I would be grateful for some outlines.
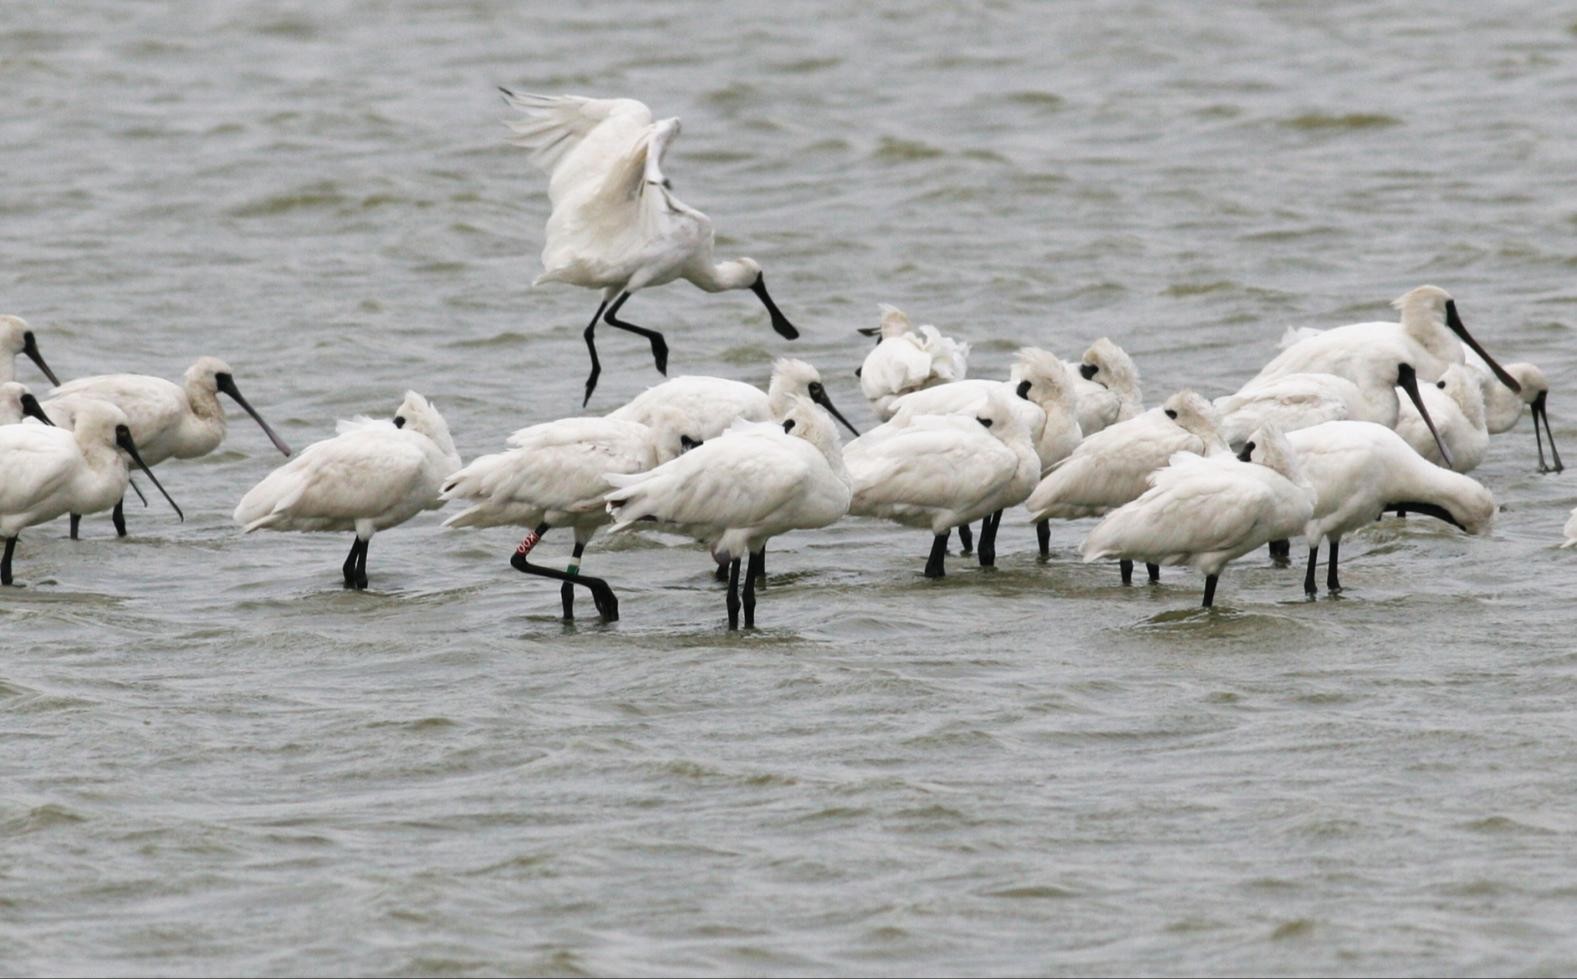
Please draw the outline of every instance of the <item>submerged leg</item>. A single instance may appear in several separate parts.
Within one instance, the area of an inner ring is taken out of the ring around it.
[[[529,553],[551,527],[545,522],[524,537],[510,559],[511,566],[523,573],[553,579],[588,588],[592,594],[596,608],[603,621],[615,621],[619,619],[617,598],[603,579],[568,572],[564,572],[530,563],[528,559]]]
[[[1338,560],[1339,538],[1332,538],[1329,543],[1329,563],[1327,577],[1327,591],[1333,595],[1342,591],[1338,578]]]
[[[1157,564],[1146,562],[1146,568],[1148,579],[1151,583],[1157,583],[1160,579],[1160,566]]]
[[[969,524],[965,523],[957,527],[960,541],[960,554],[961,556],[970,554],[974,549],[974,540],[973,533]],[[982,530],[982,536],[984,536],[984,530]]]
[[[1290,565],[1291,557],[1291,551],[1290,540],[1281,539],[1269,542],[1268,549],[1271,560],[1278,567],[1285,567]]]
[[[71,540],[78,540],[80,523],[82,518],[81,514],[73,513],[69,515],[69,536]]]
[[[17,542],[17,537],[7,537],[3,555],[0,559],[0,586],[9,586],[13,583],[12,568],[13,553]]]
[[[124,515],[124,499],[118,501],[112,511],[112,522],[114,526],[118,537],[126,537],[127,533]]]
[[[945,576],[944,564],[947,544],[951,531],[935,535],[932,548],[923,575],[928,578],[940,578]]]
[[[748,561],[743,596],[744,624],[745,628],[754,628],[755,588],[760,578],[764,549],[751,553]]]
[[[733,631],[739,629],[739,616],[741,605],[739,593],[740,559],[735,558],[730,561],[729,580],[727,596],[728,630]]]
[[[631,296],[631,292],[622,292],[603,316],[603,321],[609,325],[645,337],[650,341],[656,368],[662,374],[666,375],[668,349],[662,334],[657,331],[641,327],[617,318],[618,311]]]
[[[366,568],[367,557],[370,545],[370,538],[361,541],[358,535],[360,542],[360,548],[357,558],[355,570],[355,589],[364,591],[368,586],[368,580]]]
[[[1134,565],[1133,561],[1128,559],[1120,559],[1119,563],[1122,585],[1131,585],[1133,573]]]
[[[1040,558],[1045,559],[1049,559],[1049,540],[1050,536],[1049,525],[1049,519],[1036,522],[1036,532]]]
[[[586,382],[585,394],[583,401],[583,407],[587,404],[595,388],[601,372],[600,362],[595,348],[594,335],[595,328],[602,316],[608,304],[606,298],[600,305],[583,334],[591,358],[591,370]]]
[[[994,547],[997,530],[1002,515],[1002,511],[997,511],[983,519],[978,552],[979,563],[983,567],[994,567],[995,552]]]
[[[1308,563],[1304,584],[1304,589],[1307,597],[1313,599],[1317,593],[1316,581],[1315,577],[1318,551],[1318,544],[1310,548]]]
[[[1207,608],[1212,608],[1218,577],[1218,575],[1207,576],[1203,598],[1202,607]]]
[[[566,621],[573,620],[574,586],[572,582],[566,580],[561,586],[561,602],[563,610],[563,617]],[[579,571],[579,563],[584,551],[585,543],[577,540],[574,545],[572,553],[572,559],[565,569],[565,574],[576,575]]]
[[[346,559],[342,566],[343,582],[343,587],[347,589],[355,587],[356,564],[361,548],[361,541],[359,536],[354,536],[353,541]]]

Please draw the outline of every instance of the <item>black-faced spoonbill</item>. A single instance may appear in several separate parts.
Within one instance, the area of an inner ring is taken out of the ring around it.
[[[761,576],[766,544],[771,537],[796,529],[813,529],[833,524],[849,510],[850,486],[835,425],[825,411],[807,399],[795,397],[781,424],[740,421],[721,435],[648,472],[625,475],[610,473],[605,476],[616,488],[606,496],[608,510],[616,519],[613,532],[623,531],[646,519],[662,523],[707,543],[716,561],[730,565],[727,604],[729,630],[738,629],[741,607],[746,628],[754,627],[755,587]],[[741,603],[740,580],[741,559],[749,559]]]
[[[0,315],[0,382],[14,381],[14,362],[17,355],[26,355],[53,384],[59,385],[59,380],[46,364],[39,351],[35,335],[26,322],[19,317],[11,315]]]
[[[1479,381],[1485,405],[1487,431],[1492,435],[1511,430],[1520,418],[1525,405],[1532,414],[1541,473],[1560,472],[1564,469],[1556,447],[1547,412],[1547,402],[1550,385],[1542,370],[1532,363],[1522,362],[1505,365],[1505,370],[1521,384],[1521,392],[1513,392],[1502,384],[1477,357],[1469,353],[1466,361]],[[1544,434],[1549,438],[1552,464],[1547,464],[1544,455]]]
[[[368,586],[366,565],[370,539],[377,531],[397,526],[424,510],[441,507],[440,490],[446,480],[462,466],[445,421],[434,406],[414,391],[408,391],[392,421],[362,418],[338,423],[338,435],[311,445],[263,479],[244,496],[232,517],[248,533],[261,529],[314,532],[354,532],[355,538],[342,568],[344,587],[362,590]]]
[[[29,417],[33,418],[46,425],[54,424],[43,411],[36,397],[32,395],[26,385],[13,381],[0,383],[0,425],[7,425],[19,423]]]
[[[150,467],[170,458],[186,459],[204,456],[216,449],[225,437],[228,425],[217,394],[225,393],[253,418],[279,451],[288,457],[292,451],[242,395],[226,362],[206,355],[187,368],[180,385],[156,376],[133,374],[100,375],[76,379],[55,389],[43,404],[44,409],[55,423],[70,429],[82,403],[94,400],[110,401],[126,413],[134,439]],[[117,505],[111,515],[118,536],[126,536],[123,506]],[[71,537],[76,538],[81,514],[72,514]]]
[[[982,565],[992,566],[995,529],[1003,509],[1021,504],[1036,484],[1041,466],[1028,430],[1014,406],[1024,399],[991,389],[965,414],[899,415],[850,443],[843,453],[854,491],[850,515],[876,517],[931,531],[934,540],[924,572],[927,578],[945,577],[946,544],[953,528],[981,518],[988,518],[980,539]]]
[[[1079,422],[1085,437],[1094,434],[1111,425],[1131,419],[1144,411],[1139,373],[1135,364],[1124,350],[1108,338],[1103,337],[1094,342],[1085,352],[1079,363],[1066,365],[1073,381]]]
[[[1464,365],[1453,365],[1433,384],[1424,386],[1421,392],[1423,404],[1430,416],[1427,422],[1412,403],[1403,403],[1393,428],[1420,455],[1432,463],[1463,473],[1470,472],[1480,464],[1489,446],[1483,391],[1477,372]],[[1507,390],[1496,381],[1496,389]]]
[[[1286,439],[1273,426],[1257,431],[1237,457],[1226,452],[1204,457],[1182,452],[1150,477],[1151,488],[1135,500],[1109,513],[1090,533],[1081,548],[1085,562],[1114,557],[1165,565],[1188,564],[1207,576],[1201,607],[1211,608],[1219,575],[1228,562],[1273,540],[1290,538],[1303,531],[1313,512],[1316,493],[1299,471],[1296,454]]]
[[[1164,404],[1085,438],[1073,452],[1040,481],[1024,504],[1037,526],[1052,519],[1076,519],[1101,516],[1141,496],[1149,487],[1149,476],[1180,451],[1203,455],[1228,451],[1218,432],[1216,414],[1211,404],[1193,391],[1185,390],[1172,395]],[[1124,585],[1132,582],[1133,563],[1125,558],[1119,563]],[[1159,565],[1151,564],[1147,569],[1151,582],[1159,579]],[[1049,555],[1049,539],[1041,536],[1041,557]]]
[[[893,402],[907,394],[936,385],[963,380],[966,374],[970,344],[942,336],[935,326],[925,325],[915,328],[906,314],[890,304],[880,304],[881,316],[878,327],[859,329],[863,335],[880,337],[876,347],[868,353],[856,373],[863,393],[878,418],[885,422],[893,416]]]
[[[1384,512],[1401,511],[1436,517],[1471,534],[1481,534],[1488,528],[1497,510],[1492,494],[1477,481],[1424,460],[1396,431],[1372,423],[1355,421],[1333,421],[1287,434],[1286,438],[1297,454],[1300,470],[1316,491],[1316,505],[1303,535],[1310,550],[1305,583],[1305,594],[1314,597],[1317,554],[1321,541],[1329,542],[1327,588],[1333,593],[1341,591],[1338,576],[1339,543],[1343,535],[1370,525]]]
[[[17,424],[0,426],[0,535],[5,538],[4,556],[0,561],[0,584],[12,585],[12,557],[21,530],[70,512],[94,513],[115,505],[125,493],[129,476],[123,452],[148,475],[183,521],[184,515],[140,457],[126,417],[114,404],[94,402],[82,405],[74,430],[47,425]]]
[[[523,526],[531,529],[516,549],[510,564],[521,572],[562,581],[561,596],[564,618],[572,620],[574,586],[590,590],[596,608],[603,621],[618,620],[618,600],[605,580],[580,573],[583,550],[597,529],[612,521],[603,497],[614,488],[604,474],[638,474],[682,453],[682,444],[695,441],[682,430],[683,415],[669,407],[653,406],[652,425],[609,417],[567,418],[523,428],[509,437],[510,451],[479,457],[448,479],[443,488],[442,499],[469,502],[469,508],[445,520],[445,527]],[[560,526],[574,531],[574,545],[570,564],[563,572],[531,563],[528,556],[549,530]]]
[[[560,282],[602,290],[602,301],[584,333],[592,364],[583,403],[588,403],[601,371],[593,335],[599,321],[649,339],[658,371],[666,374],[668,347],[661,333],[618,319],[618,312],[636,291],[683,278],[707,292],[750,288],[768,311],[774,331],[790,341],[799,334],[768,295],[761,266],[750,258],[713,262],[714,231],[710,218],[678,200],[661,168],[662,159],[681,128],[677,117],[654,122],[650,108],[633,99],[590,99],[571,96],[543,96],[501,89],[507,102],[526,117],[508,122],[516,144],[528,149],[530,160],[548,175],[551,209],[542,257],[545,270],[535,283]]]

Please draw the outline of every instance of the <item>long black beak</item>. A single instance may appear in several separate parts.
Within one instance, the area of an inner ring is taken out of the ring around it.
[[[1540,472],[1561,472],[1564,468],[1558,453],[1547,413],[1547,390],[1539,393],[1532,402],[1531,407],[1539,453]],[[1541,419],[1544,431],[1548,433],[1552,457],[1554,461],[1553,467],[1545,465],[1540,428]]]
[[[1468,332],[1457,311],[1454,299],[1446,302],[1446,326],[1484,360],[1498,379],[1513,392],[1521,393],[1521,384],[1500,366]]]
[[[868,327],[864,328],[857,328],[857,332],[862,335],[868,337],[879,337],[881,332],[880,327]]]
[[[23,338],[24,343],[22,352],[29,357],[48,379],[54,385],[58,387],[60,383],[56,376],[47,365],[39,352],[34,334],[30,331],[25,331]]]
[[[288,457],[293,453],[288,446],[241,394],[230,374],[225,373],[216,375],[216,385],[218,390],[226,394],[235,401],[256,421],[278,450]]]
[[[20,404],[24,417],[33,417],[45,425],[54,427],[54,423],[46,414],[37,400],[31,393],[21,395]]]
[[[778,308],[768,293],[764,284],[764,274],[759,274],[757,279],[751,288],[769,312],[773,329],[784,338],[792,340],[799,336],[799,332],[789,321]]]
[[[1425,406],[1420,393],[1414,368],[1406,363],[1398,366],[1397,385],[1406,391],[1435,440],[1447,468],[1454,468],[1454,463],[1448,449],[1441,438]]]
[[[1253,451],[1257,444],[1250,440],[1237,455],[1238,460],[1247,464],[1252,461],[1251,457]]]
[[[823,388],[818,395],[812,395],[812,400],[831,414],[834,418],[845,426],[856,438],[861,434],[835,407]]]
[[[1448,510],[1436,504],[1413,501],[1386,504],[1381,512],[1414,513],[1434,517],[1465,531],[1466,529]]]
[[[1079,371],[1081,376],[1086,380],[1092,380],[1098,371],[1098,366],[1086,363],[1080,365]]]
[[[143,461],[138,453],[127,426],[121,425],[116,428],[116,443],[148,477],[159,490],[177,514],[181,521],[184,522],[184,514]]]

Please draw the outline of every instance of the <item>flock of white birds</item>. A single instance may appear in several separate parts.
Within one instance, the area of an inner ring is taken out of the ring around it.
[[[573,618],[574,588],[587,588],[602,620],[618,619],[618,600],[606,581],[579,572],[585,547],[597,530],[653,526],[705,542],[727,587],[728,627],[751,627],[769,539],[792,530],[825,527],[847,516],[879,518],[931,532],[925,577],[942,577],[951,534],[990,567],[1003,512],[1023,504],[1048,557],[1051,520],[1101,517],[1082,543],[1083,560],[1116,559],[1127,584],[1138,561],[1156,581],[1162,565],[1190,565],[1205,575],[1203,605],[1210,607],[1224,565],[1261,546],[1285,561],[1295,537],[1309,548],[1304,592],[1315,597],[1319,547],[1328,546],[1326,589],[1337,592],[1339,541],[1388,512],[1435,517],[1472,534],[1485,532],[1498,508],[1490,491],[1465,474],[1483,459],[1490,435],[1509,430],[1530,407],[1542,472],[1562,469],[1546,413],[1548,382],[1534,364],[1499,365],[1469,334],[1449,293],[1425,284],[1395,300],[1401,321],[1287,332],[1281,352],[1240,390],[1213,402],[1185,389],[1146,411],[1137,368],[1121,347],[1103,337],[1072,364],[1036,347],[1019,350],[1007,380],[966,379],[970,346],[885,304],[857,377],[880,424],[861,435],[834,406],[815,367],[801,360],[777,360],[768,391],[724,377],[684,376],[665,381],[605,416],[572,417],[528,427],[508,437],[509,449],[463,465],[443,417],[425,397],[409,391],[392,418],[341,421],[336,435],[294,454],[243,396],[225,362],[204,356],[178,382],[120,373],[60,383],[42,358],[34,332],[17,316],[0,316],[0,582],[9,586],[20,531],[69,514],[74,539],[81,516],[110,509],[118,534],[133,463],[164,493],[150,467],[167,458],[193,458],[217,449],[226,431],[220,392],[240,404],[289,460],[244,494],[233,516],[244,529],[354,532],[342,570],[345,588],[366,589],[368,544],[375,533],[454,500],[465,506],[446,527],[529,527],[511,561],[523,573],[560,580],[563,615]],[[662,334],[619,317],[635,291],[683,278],[708,291],[752,289],[783,338],[798,333],[768,294],[760,265],[748,258],[714,262],[712,222],[676,198],[661,163],[680,126],[636,102],[506,92],[516,140],[548,175],[550,210],[540,279],[600,290],[600,302],[584,333],[592,365],[584,394],[588,403],[601,371],[593,336],[599,323],[644,337],[664,374],[669,349]],[[534,547],[554,527],[573,531],[573,556],[563,570],[531,562]],[[29,357],[55,387],[42,402],[13,378],[19,356]],[[1577,544],[1576,510],[1564,546]],[[838,422],[856,436],[843,445]]]

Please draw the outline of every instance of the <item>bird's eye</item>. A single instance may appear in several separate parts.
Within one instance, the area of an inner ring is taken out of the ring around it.
[[[403,428],[408,420],[404,416],[398,415],[394,417],[393,422],[396,428]]]
[[[823,391],[823,386],[818,382],[814,382],[810,384],[808,389],[812,397],[818,397],[822,395]]]
[[[993,419],[977,417],[977,421],[983,426],[989,429],[993,424]]]
[[[1178,413],[1172,409],[1165,409],[1165,415],[1170,419],[1174,420],[1178,417]]]
[[[783,429],[785,433],[790,433],[796,424],[795,419],[788,419],[783,422]]]
[[[1446,387],[1446,382],[1442,380],[1436,383],[1438,389],[1444,390]]]

